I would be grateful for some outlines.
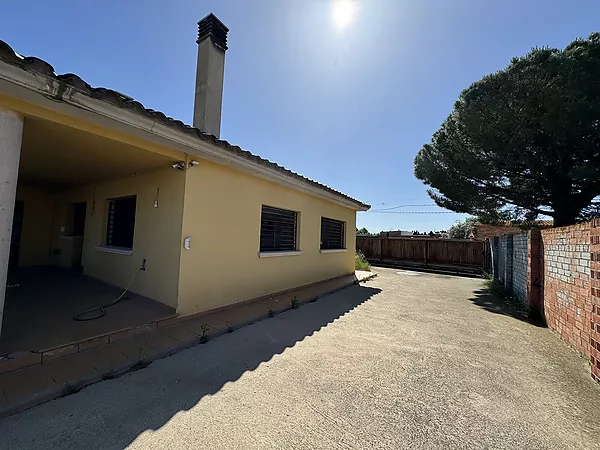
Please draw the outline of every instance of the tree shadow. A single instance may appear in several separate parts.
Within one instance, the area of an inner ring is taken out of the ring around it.
[[[160,429],[177,414],[191,409],[203,398],[217,393],[228,383],[234,382],[244,375],[324,328],[382,291],[378,288],[356,285],[302,306],[213,339],[205,345],[200,345],[153,363],[145,369],[130,373],[118,378],[93,385],[76,394],[61,398],[25,412],[9,417],[0,423],[3,449],[48,448],[121,449],[131,444],[141,433]],[[32,425],[37,429],[31,433]]]
[[[485,289],[480,289],[474,292],[474,297],[470,298],[469,300],[476,305],[487,311],[495,314],[499,314],[512,317],[519,320],[541,327],[546,326],[538,318],[531,314],[527,307],[511,299],[491,294],[489,290]]]

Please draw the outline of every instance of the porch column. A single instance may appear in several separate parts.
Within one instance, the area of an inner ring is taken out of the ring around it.
[[[12,224],[15,202],[18,173],[22,139],[23,121],[19,115],[12,111],[0,109],[0,334],[2,329],[2,320],[4,309],[5,294],[11,239]]]

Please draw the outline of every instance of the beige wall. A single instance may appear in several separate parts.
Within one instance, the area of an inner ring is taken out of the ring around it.
[[[200,165],[183,172],[171,169],[99,183],[95,186],[87,186],[57,194],[50,194],[46,190],[19,185],[18,199],[25,202],[19,265],[55,264],[70,267],[69,239],[63,237],[70,234],[69,208],[72,203],[87,202],[86,221],[82,262],[85,274],[124,288],[141,265],[143,257],[147,259],[147,271],[138,273],[131,287],[132,291],[176,308],[180,314],[191,314],[350,273],[354,271],[355,227],[355,211],[207,161],[202,161]],[[262,204],[299,211],[298,245],[302,255],[262,258],[258,256]],[[104,252],[96,248],[104,244],[108,198],[137,195],[136,215],[133,254],[125,255]],[[346,252],[328,253],[319,252],[321,216],[346,221]],[[185,237],[191,237],[191,250],[182,249]],[[153,207],[157,188],[160,188],[158,209]]]
[[[191,250],[182,249],[179,288],[179,300],[178,313],[183,314],[194,313],[354,272],[355,226],[355,211],[325,201],[203,160],[199,165],[186,172],[185,202],[182,238],[191,237]],[[299,211],[299,249],[302,255],[264,258],[258,257],[261,213],[262,204]],[[320,216],[346,221],[346,252],[324,254],[320,253]]]
[[[53,197],[46,190],[29,186],[18,186],[17,193],[17,201],[24,201],[23,220],[18,265],[23,266],[45,265],[51,263],[51,229],[53,209]]]
[[[20,186],[18,199],[25,202],[19,266],[53,264],[70,268],[70,240],[63,237],[70,234],[70,223],[69,208],[72,203],[87,202],[85,231],[82,262],[85,274],[123,288],[128,284],[135,271],[140,267],[144,257],[147,261],[147,270],[137,274],[130,290],[176,308],[177,304],[185,173],[170,169],[162,171],[100,183],[95,186],[88,186],[53,195],[42,189]],[[137,195],[133,253],[129,255],[107,253],[96,248],[105,243],[105,235],[107,215],[107,198]],[[154,207],[157,188],[160,188],[158,199],[159,207]],[[93,206],[95,197],[95,212]]]
[[[131,287],[131,291],[148,297],[173,307],[177,307],[177,287],[179,275],[179,268],[184,182],[184,172],[169,170],[98,184],[95,188],[95,210],[92,214],[94,189],[90,187],[63,195],[64,204],[79,201],[83,198],[87,200],[87,212],[83,251],[83,265],[85,274],[124,288],[137,269],[141,267],[143,257],[147,259],[147,271],[138,273]],[[107,214],[107,199],[131,195],[137,195],[133,252],[130,256],[104,252],[97,248],[105,243],[105,237]],[[155,209],[154,204],[157,188],[160,188],[158,200],[159,206]]]

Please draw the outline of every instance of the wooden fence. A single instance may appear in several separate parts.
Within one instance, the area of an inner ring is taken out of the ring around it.
[[[386,237],[373,237],[357,236],[356,248],[363,253],[370,262],[403,262],[425,266],[432,265],[451,265],[470,266],[476,268],[483,268],[485,250],[483,241],[476,241],[441,239]]]

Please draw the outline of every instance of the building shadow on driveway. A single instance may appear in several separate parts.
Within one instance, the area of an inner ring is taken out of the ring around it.
[[[544,327],[544,324],[530,317],[527,308],[510,299],[497,296],[492,294],[486,289],[480,289],[475,291],[473,297],[469,299],[474,304],[491,313],[505,315],[537,326]]]
[[[121,449],[129,445],[143,432],[160,429],[178,413],[189,410],[203,398],[218,393],[225,384],[234,382],[247,372],[253,371],[260,365],[323,329],[378,294],[380,289],[362,285],[356,285],[302,306],[213,339],[208,342],[155,362],[145,369],[130,373],[118,378],[93,385],[79,392],[5,419],[0,425],[4,449],[52,448]],[[202,426],[202,411],[195,425]]]

